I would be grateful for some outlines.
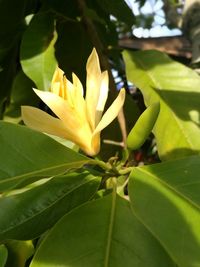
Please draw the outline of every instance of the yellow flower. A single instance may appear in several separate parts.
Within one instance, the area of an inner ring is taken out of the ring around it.
[[[103,129],[115,119],[123,105],[125,98],[125,90],[122,89],[115,100],[106,112],[102,115],[108,95],[108,71],[101,72],[98,56],[94,48],[88,59],[87,64],[86,95],[84,100],[83,93],[83,88],[81,83],[77,76],[73,73],[72,76],[73,83],[66,79],[62,70],[57,67],[51,83],[51,92],[47,92],[34,89],[35,92],[48,107],[53,111],[57,118],[54,117],[36,108],[28,106],[22,106],[22,117],[25,124],[31,128],[67,139],[75,143],[88,155],[92,156],[97,154],[100,149],[100,132]]]

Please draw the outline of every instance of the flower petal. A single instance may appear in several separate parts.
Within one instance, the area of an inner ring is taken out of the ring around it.
[[[100,93],[97,106],[96,108],[95,121],[95,125],[99,125],[98,124],[101,118],[105,105],[108,96],[109,86],[109,80],[108,73],[109,72],[105,71],[101,74],[101,82]]]
[[[59,96],[60,96],[60,82],[56,82],[52,84],[51,87],[51,92]]]
[[[77,112],[82,119],[83,120],[88,124],[87,116],[86,111],[86,104],[85,100],[83,96],[83,88],[81,83],[77,76],[73,73],[72,76],[73,81],[74,95],[74,106]]]
[[[79,126],[80,123],[81,125],[81,119],[77,113],[75,109],[70,106],[67,101],[56,95],[50,92],[46,92],[35,89],[34,90],[34,91],[41,99],[55,114],[58,118],[62,120],[65,124],[69,125],[69,127],[73,127],[75,128]]]
[[[86,108],[85,101],[83,97],[82,91],[80,87],[81,86],[82,88],[81,82],[78,86],[78,87],[73,84],[68,80],[66,78],[67,96],[67,101],[73,110],[77,112],[76,113],[79,118],[83,123],[88,124],[86,112]]]
[[[93,136],[100,132],[102,130],[114,120],[117,116],[124,103],[125,99],[125,89],[121,89],[117,97],[108,109],[103,116],[101,120],[97,126],[93,134]]]
[[[86,98],[85,96],[88,120],[93,131],[95,128],[95,113],[100,93],[101,79],[101,72],[100,68],[99,59],[95,47],[88,59],[86,68],[87,70],[86,90]]]
[[[66,80],[66,85],[67,97],[67,101],[70,105],[70,106],[74,108],[75,106],[75,102],[74,104],[75,98],[74,92],[75,94],[74,86],[67,78]]]
[[[22,113],[22,118],[25,124],[29,127],[41,132],[45,132],[49,134],[55,135],[66,139],[70,139],[63,122],[58,119],[53,117],[45,112],[33,107],[27,106],[23,106],[21,107]]]
[[[62,80],[63,75],[64,77],[64,72],[57,66],[52,79],[52,83],[56,83],[61,81],[59,80]]]
[[[89,155],[94,155],[95,151],[94,153],[92,146],[91,148],[91,140],[92,136],[90,131],[91,130],[87,128],[87,125],[81,125],[83,126],[78,128],[72,127],[67,127],[62,121],[58,119],[53,117],[45,112],[33,107],[27,106],[23,106],[21,107],[22,111],[22,118],[25,124],[29,127],[41,132],[44,132],[67,139],[75,143],[84,151]]]
[[[66,79],[64,75],[64,73],[57,65],[57,67],[54,73],[51,84],[51,92],[52,92],[57,95],[65,99],[66,97],[65,79]]]
[[[75,87],[76,89],[77,87],[77,92],[81,95],[83,96],[84,94],[83,88],[82,84],[79,79],[74,72],[73,74],[72,72],[72,76],[73,84]]]
[[[100,149],[100,132],[98,132],[98,133],[92,136],[91,144],[92,150],[93,152],[89,154],[92,156],[97,155],[99,153]]]

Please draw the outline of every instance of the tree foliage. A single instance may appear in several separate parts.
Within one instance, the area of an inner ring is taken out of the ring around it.
[[[82,0],[71,1],[41,0],[1,0],[0,5],[0,87],[0,146],[1,150],[0,155],[0,267],[50,267],[61,266],[79,267],[87,266],[122,267],[161,267],[200,267],[200,155],[200,78],[195,71],[173,60],[163,53],[156,51],[123,51],[118,46],[118,32],[121,25],[128,30],[135,22],[135,16],[123,0],[102,1]],[[57,65],[64,71],[67,78],[72,81],[72,73],[76,74],[86,89],[86,77],[85,64],[94,46],[98,52],[102,71],[107,70],[109,74],[109,102],[118,95],[112,72],[112,67],[120,73],[126,72],[127,79],[137,86],[142,94],[146,108],[140,117],[141,110],[128,90],[123,110],[114,122],[104,130],[101,136],[101,151],[97,157],[88,157],[81,152],[75,144],[28,128],[22,124],[20,109],[21,105],[30,105],[39,108],[52,115],[52,111],[33,93],[33,87],[43,91],[49,91],[53,74]],[[155,136],[153,149],[157,149],[159,159],[157,163],[138,167],[136,157],[147,138]]]

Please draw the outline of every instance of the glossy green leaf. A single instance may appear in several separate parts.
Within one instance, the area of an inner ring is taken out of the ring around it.
[[[8,254],[7,247],[6,249],[5,245],[1,244],[0,247],[0,267],[5,267],[6,262],[7,260]]]
[[[48,91],[50,86],[51,81],[56,67],[56,60],[54,54],[54,44],[56,40],[56,35],[54,25],[55,24],[53,15],[47,12],[39,13],[33,17],[27,29],[24,34],[22,41],[20,53],[20,58],[22,67],[24,72],[29,78],[33,80],[36,85],[37,89]]]
[[[5,243],[8,250],[8,259],[6,263],[6,267],[25,267],[26,261],[33,255],[34,251],[34,247],[32,241],[24,241],[10,240]]]
[[[33,267],[80,267],[109,267],[120,267],[124,266],[129,267],[142,267],[146,266],[151,267],[173,267],[175,266],[160,245],[135,217],[132,212],[128,201],[118,196],[113,193],[107,196],[85,204],[63,217],[47,235],[42,242],[36,253],[30,266]]]
[[[96,192],[99,186],[99,178],[91,175],[87,172],[76,172],[63,176],[59,176],[49,180],[49,179],[43,183],[31,188],[30,186],[25,189],[16,190],[7,195],[0,198],[0,239],[18,239],[22,240],[32,239],[42,234],[56,223],[61,217],[72,209],[90,199]]]
[[[200,167],[200,156],[191,156],[191,157],[143,167],[138,167],[134,169],[130,177],[129,186],[129,193],[133,208],[137,216],[146,227],[155,237],[179,267],[196,267],[200,266],[200,194],[200,181],[199,177]]]
[[[44,177],[48,177],[62,173],[73,168],[78,168],[89,162],[90,159],[73,151],[50,138],[44,134],[37,132],[26,127],[4,122],[0,122],[0,145],[1,149],[0,158],[0,192],[15,187],[22,186],[22,183],[30,183]]]
[[[131,52],[125,51],[124,56],[128,78],[132,82],[142,91],[146,106],[148,106],[155,102],[160,102],[160,113],[154,128],[154,133],[156,138],[158,151],[161,158],[164,159],[178,158],[195,153],[199,153],[200,149],[200,77],[196,72],[183,65],[172,60],[169,57],[162,53],[157,51],[149,51]]]

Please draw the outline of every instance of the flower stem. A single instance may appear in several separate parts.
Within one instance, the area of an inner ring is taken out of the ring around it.
[[[95,165],[97,165],[103,169],[107,171],[110,171],[111,169],[111,168],[110,164],[106,163],[103,161],[97,160],[99,159],[95,159],[91,161],[90,160],[90,164]]]
[[[118,171],[120,175],[123,175],[128,174],[132,171],[134,167],[127,167],[129,168],[122,169]]]

